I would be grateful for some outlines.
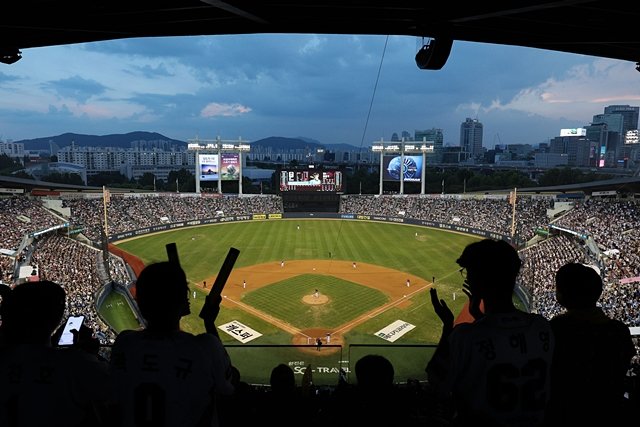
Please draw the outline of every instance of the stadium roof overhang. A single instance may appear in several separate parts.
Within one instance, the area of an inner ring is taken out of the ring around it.
[[[544,2],[530,0],[459,3],[407,0],[359,1],[341,0],[322,1],[306,0],[227,0],[113,0],[106,2],[35,0],[5,0],[0,7],[0,61],[9,63],[20,58],[14,55],[22,49],[127,38],[173,36],[276,33],[405,35],[429,38],[441,42],[445,62],[447,57],[447,41],[466,41],[528,47],[639,62],[640,58],[640,32],[636,29],[640,18],[640,9],[635,2],[612,2],[583,0]]]

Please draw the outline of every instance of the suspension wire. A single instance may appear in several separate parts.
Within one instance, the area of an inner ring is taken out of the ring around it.
[[[389,35],[387,35],[385,41],[379,65],[373,90],[370,103],[362,135],[359,149],[358,154],[358,158],[360,158],[362,151],[368,125],[377,90],[378,84],[380,79],[381,71],[389,39]],[[336,242],[330,253],[335,253],[335,250],[338,246],[341,236],[344,220],[340,220],[339,226],[336,238]],[[359,170],[359,160],[358,160],[356,164],[356,171]]]
[[[378,84],[380,79],[381,71],[386,51],[387,45],[388,45],[389,35],[387,35],[385,41],[376,78],[368,111],[364,127],[360,145],[360,150],[362,150],[364,141],[374,101],[377,90]]]

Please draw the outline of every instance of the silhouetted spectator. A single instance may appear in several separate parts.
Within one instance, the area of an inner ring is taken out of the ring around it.
[[[271,392],[275,395],[284,396],[290,396],[296,393],[295,375],[291,367],[285,364],[280,364],[273,368],[270,377]]]
[[[629,419],[630,412],[626,412],[624,395],[626,374],[635,351],[629,329],[623,322],[607,317],[600,307],[596,305],[603,288],[602,279],[594,268],[578,263],[569,263],[562,266],[555,275],[556,287],[556,297],[559,304],[566,308],[566,312],[550,319],[556,341],[552,369],[552,403],[550,408],[549,425],[553,426],[607,424],[616,425]]]
[[[231,374],[230,381],[234,388],[233,394],[219,394],[217,402],[219,419],[221,427],[234,426],[255,425],[258,421],[262,420],[262,415],[257,413],[257,396],[254,392],[251,385],[241,379],[241,373],[237,367],[231,366]]]
[[[335,404],[337,411],[337,422],[339,426],[352,426],[356,425],[369,426],[375,426],[408,425],[410,408],[401,408],[401,396],[394,382],[395,371],[391,362],[385,356],[374,354],[368,354],[357,360],[355,366],[356,386],[349,388],[344,387],[338,396],[339,400]],[[389,410],[388,402],[399,402],[397,410]]]
[[[107,411],[111,394],[109,388],[108,365],[97,357],[97,346],[82,346],[93,350],[89,353],[76,345],[78,337],[91,338],[92,331],[85,327],[76,336],[73,347],[63,349],[55,347],[51,337],[61,322],[65,308],[66,293],[60,285],[50,281],[26,282],[17,286],[5,297],[2,306],[2,327],[5,343],[0,355],[0,426],[91,426],[108,425],[110,421],[103,418]]]
[[[486,239],[467,245],[457,261],[465,278],[465,293],[470,297],[470,311],[476,320],[471,323],[463,323],[453,326],[454,315],[443,300],[439,300],[436,289],[431,289],[431,300],[436,312],[443,322],[443,334],[436,350],[426,369],[429,382],[439,396],[452,404],[454,409],[452,425],[531,426],[542,426],[549,397],[550,383],[549,377],[553,348],[553,336],[549,321],[537,314],[526,313],[517,309],[512,301],[514,287],[521,265],[521,261],[516,250],[504,241]],[[484,305],[484,314],[480,310],[480,300]]]
[[[303,397],[301,390],[297,388],[294,371],[289,365],[283,364],[279,364],[272,369],[270,376],[270,389],[259,401],[257,413],[256,424],[273,425],[288,427],[298,426],[316,418],[316,414],[311,403],[315,396],[307,396]]]
[[[233,392],[230,360],[219,338],[213,332],[195,335],[179,330],[180,319],[190,313],[189,302],[189,290],[185,273],[179,266],[171,262],[159,262],[145,267],[139,276],[136,286],[136,298],[141,313],[147,322],[147,328],[141,331],[123,331],[117,338],[112,349],[111,364],[124,426],[146,425],[161,426],[215,426],[219,425],[215,404],[215,394],[229,394]],[[209,320],[215,319],[220,301],[219,297],[214,305],[217,311]]]

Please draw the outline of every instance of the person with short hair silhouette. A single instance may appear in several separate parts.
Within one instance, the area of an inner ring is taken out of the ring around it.
[[[451,425],[456,426],[479,425],[504,426],[542,426],[548,402],[550,386],[549,376],[553,351],[553,335],[549,321],[540,315],[520,311],[513,305],[513,293],[521,262],[517,252],[509,243],[499,240],[485,239],[467,245],[457,261],[462,273],[466,273],[464,290],[469,298],[470,311],[474,318],[473,323],[460,323],[454,326],[454,316],[444,300],[439,299],[435,286],[430,291],[432,305],[443,322],[442,336],[435,352],[426,369],[429,383],[438,396],[453,407]],[[480,309],[482,300],[484,312]]]
[[[304,423],[307,418],[314,420],[316,415],[312,402],[316,395],[303,397],[301,389],[297,388],[295,374],[291,366],[281,363],[272,368],[269,380],[270,387],[267,393],[263,394],[258,402],[258,415],[254,424],[271,425],[285,427],[290,427],[299,426]]]
[[[22,283],[4,295],[1,310],[4,343],[0,353],[0,426],[101,426],[110,424],[112,420],[104,418],[110,407],[111,391],[107,363],[97,356],[97,339],[92,338],[93,331],[83,324],[74,334],[74,344],[66,348],[57,347],[52,337],[62,322],[66,301],[66,293],[63,287],[52,281],[37,281]],[[91,345],[80,343],[80,339],[94,341]]]
[[[117,337],[112,350],[111,365],[124,426],[150,425],[157,426],[219,426],[215,403],[216,394],[233,394],[231,380],[231,363],[228,355],[215,331],[215,325],[205,325],[208,332],[196,335],[180,330],[180,319],[190,313],[188,284],[185,273],[178,264],[171,262],[158,262],[145,267],[136,281],[136,299],[141,313],[147,323],[146,328],[139,331],[123,331]],[[221,298],[217,296],[214,315],[207,317],[210,323],[217,315]]]
[[[355,365],[355,373],[358,387],[369,394],[377,394],[381,392],[386,392],[393,387],[395,371],[393,366],[387,358],[381,355],[373,354],[368,354],[358,359]]]
[[[341,427],[358,425],[372,427],[385,427],[397,425],[414,425],[415,421],[410,419],[411,408],[404,406],[404,397],[394,382],[395,374],[394,366],[388,358],[379,354],[366,354],[356,361],[354,368],[356,383],[354,387],[347,387],[343,384],[336,403],[336,413],[332,418],[337,421],[331,421]],[[393,402],[391,408],[389,402]]]
[[[592,267],[578,263],[568,263],[559,268],[555,276],[557,302],[567,310],[553,317],[550,322],[554,332],[556,343],[551,373],[552,385],[552,399],[550,407],[549,426],[581,425],[606,423],[614,425],[629,420],[624,398],[625,386],[625,377],[632,359],[636,352],[628,326],[618,320],[609,318],[597,304],[603,289],[602,279],[596,270]]]

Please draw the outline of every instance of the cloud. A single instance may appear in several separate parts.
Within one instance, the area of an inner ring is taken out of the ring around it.
[[[102,94],[106,91],[107,87],[92,79],[86,79],[79,76],[73,76],[68,78],[44,82],[41,87],[54,93],[60,98],[65,99],[72,99],[82,103],[97,95]]]
[[[487,114],[493,110],[514,110],[529,114],[555,119],[560,118],[588,121],[593,115],[602,113],[605,106],[615,104],[640,103],[640,79],[634,75],[634,64],[606,59],[599,59],[592,62],[573,66],[561,78],[551,77],[537,85],[523,88],[516,95],[506,102],[496,99],[479,109]]]
[[[238,104],[230,104],[210,103],[201,110],[200,116],[205,118],[220,117],[226,117],[239,116],[250,112],[253,110],[251,108]]]
[[[504,143],[537,142],[559,135],[559,129],[584,126],[607,105],[620,104],[640,105],[640,76],[633,63],[536,49],[455,41],[448,63],[439,71],[418,70],[413,59],[423,40],[417,37],[373,35],[257,34],[245,35],[143,38],[29,49],[25,51],[22,60],[0,71],[0,127],[5,138],[26,139],[70,131],[81,133],[116,133],[143,130],[156,131],[183,141],[198,133],[212,132],[223,137],[240,135],[251,140],[277,135],[310,137],[325,143],[343,142],[366,146],[373,140],[388,139],[395,132],[442,128],[446,144],[459,144],[460,125],[467,117],[480,119],[485,128],[485,145],[500,141]]]

